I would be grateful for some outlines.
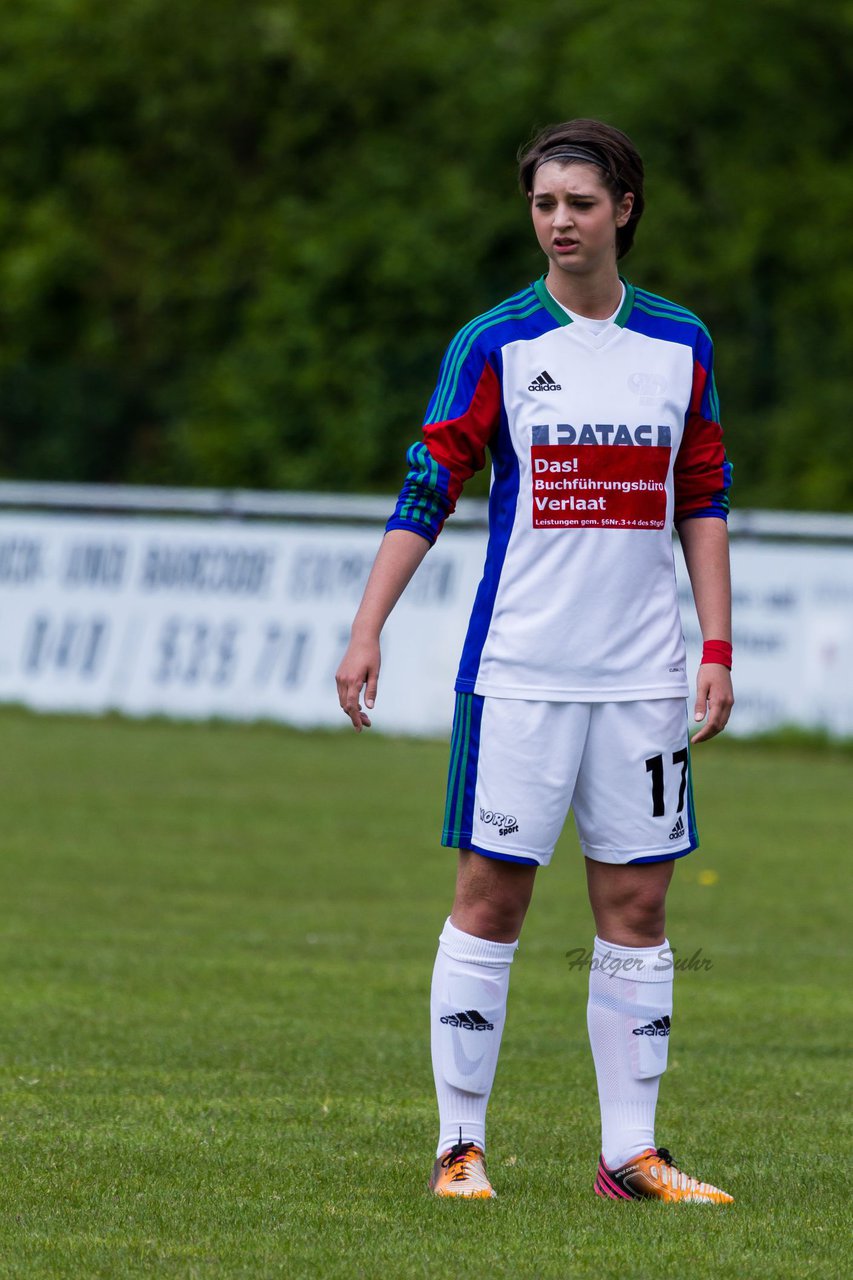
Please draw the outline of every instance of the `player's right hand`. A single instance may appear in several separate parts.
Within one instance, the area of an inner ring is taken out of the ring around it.
[[[365,692],[364,705],[371,710],[375,704],[381,659],[379,639],[365,639],[353,636],[336,674],[336,681],[340,705],[351,721],[356,732],[371,726],[370,717],[362,709],[360,699],[363,688]]]

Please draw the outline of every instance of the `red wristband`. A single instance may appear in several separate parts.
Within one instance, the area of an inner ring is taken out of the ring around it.
[[[702,664],[710,663],[722,665],[731,670],[732,666],[732,645],[728,642],[717,640],[704,641],[701,660]]]

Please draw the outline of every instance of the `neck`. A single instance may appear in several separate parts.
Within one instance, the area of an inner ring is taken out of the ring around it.
[[[618,307],[622,292],[622,286],[616,269],[604,276],[572,276],[552,266],[546,277],[546,285],[553,296],[563,305],[573,312],[591,319],[607,319]]]

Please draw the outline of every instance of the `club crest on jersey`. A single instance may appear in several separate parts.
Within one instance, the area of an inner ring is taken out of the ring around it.
[[[667,380],[660,375],[643,371],[639,371],[631,374],[628,379],[628,386],[633,393],[641,398],[642,402],[646,403],[657,400],[663,399],[668,388]]]
[[[551,424],[535,424],[531,426],[531,445],[627,445],[672,447],[672,427],[666,424],[641,424],[637,425],[604,423],[584,423],[579,426],[566,423]]]

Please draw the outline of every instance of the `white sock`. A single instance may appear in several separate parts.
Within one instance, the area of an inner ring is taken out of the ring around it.
[[[589,983],[588,1026],[597,1079],[601,1115],[602,1153],[606,1165],[613,1170],[654,1144],[654,1121],[660,1078],[666,1066],[672,1008],[673,960],[668,942],[649,948],[630,948],[609,944],[596,937]]]
[[[448,919],[440,936],[431,989],[431,1043],[433,1068],[439,1111],[440,1128],[437,1156],[462,1139],[485,1150],[485,1121],[487,1105],[494,1078],[505,1016],[510,967],[518,944],[495,942],[475,937],[456,929]]]

